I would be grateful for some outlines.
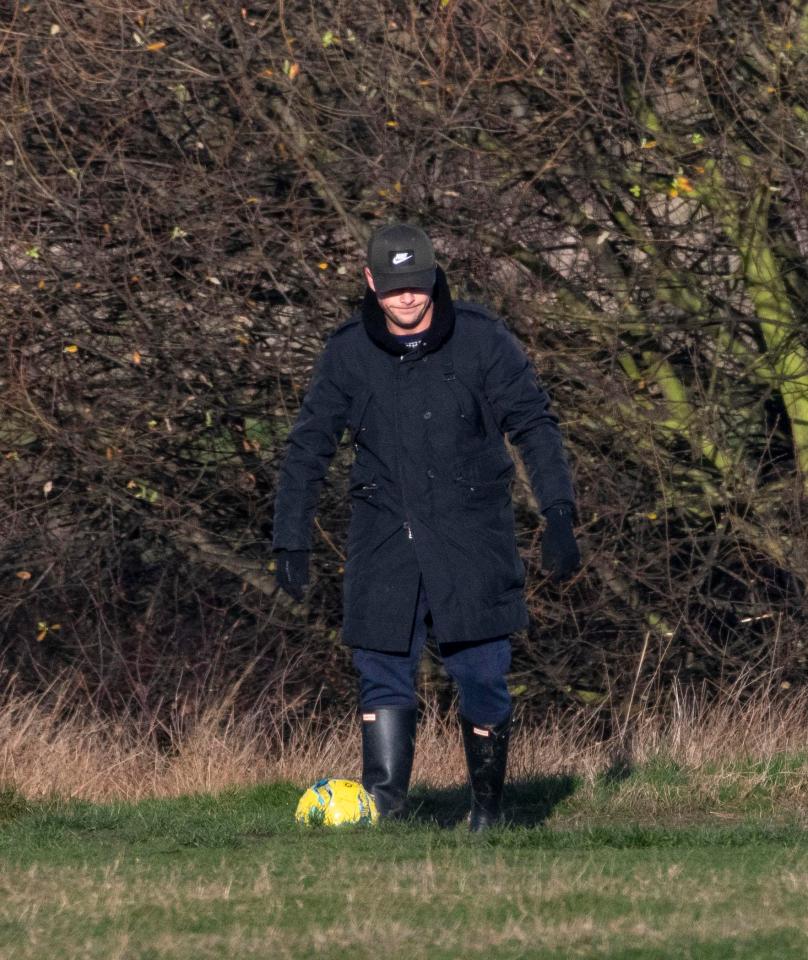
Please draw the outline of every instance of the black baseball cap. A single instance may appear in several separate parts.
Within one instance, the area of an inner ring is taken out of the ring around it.
[[[416,226],[404,223],[395,223],[377,229],[370,238],[367,251],[367,262],[377,293],[385,293],[398,288],[413,288],[432,289],[436,279],[436,262],[433,246],[425,232]]]

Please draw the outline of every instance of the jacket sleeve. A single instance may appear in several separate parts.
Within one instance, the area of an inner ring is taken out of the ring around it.
[[[343,390],[333,340],[329,339],[317,362],[299,414],[287,440],[288,448],[280,469],[274,508],[272,549],[311,549],[311,530],[324,479],[347,422],[350,399]]]
[[[557,416],[551,411],[549,397],[539,382],[533,365],[514,335],[509,331],[501,319],[496,319],[493,337],[484,365],[484,389],[499,428],[516,446],[525,464],[532,487],[542,511],[563,500],[575,505],[575,497],[571,474],[564,451]]]

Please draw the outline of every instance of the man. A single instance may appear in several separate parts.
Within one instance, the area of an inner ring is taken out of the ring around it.
[[[413,225],[393,224],[375,231],[368,245],[365,298],[357,314],[330,334],[290,437],[275,502],[273,542],[279,585],[299,601],[307,583],[312,524],[323,479],[345,427],[349,425],[355,453],[350,482],[352,505],[343,588],[343,641],[351,647],[359,675],[363,741],[363,785],[373,794],[382,816],[402,817],[412,768],[416,727],[416,679],[418,662],[431,624],[445,667],[458,686],[462,729],[472,795],[470,829],[483,830],[499,821],[512,707],[505,677],[510,666],[510,634],[529,624],[523,593],[525,569],[516,546],[510,484],[515,468],[502,439],[505,433],[519,449],[548,525],[543,535],[543,563],[557,581],[570,577],[581,561],[573,532],[574,493],[556,419],[525,353],[502,321],[477,304],[453,301],[427,234]]]

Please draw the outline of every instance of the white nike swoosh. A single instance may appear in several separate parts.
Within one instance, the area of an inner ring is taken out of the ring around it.
[[[411,254],[396,254],[392,260],[393,265],[399,265],[413,258]]]

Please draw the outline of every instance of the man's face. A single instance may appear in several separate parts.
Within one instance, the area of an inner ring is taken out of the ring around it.
[[[430,289],[418,288],[402,288],[383,293],[376,293],[378,302],[386,316],[388,323],[394,333],[420,332],[430,326],[433,309]],[[372,276],[369,270],[366,266],[364,271],[368,286],[376,292]]]

